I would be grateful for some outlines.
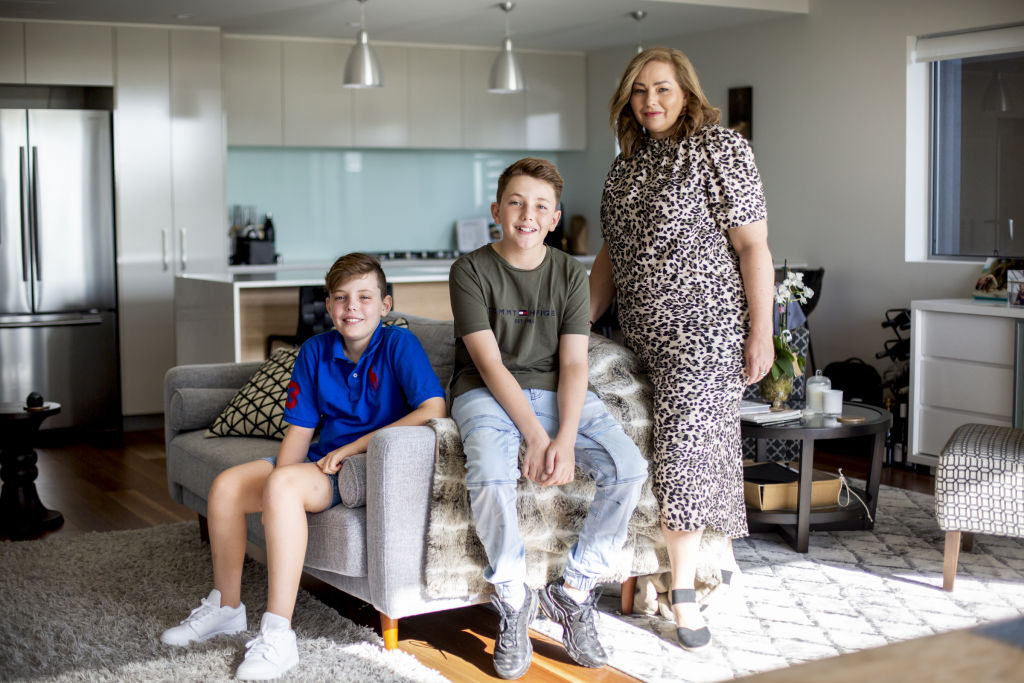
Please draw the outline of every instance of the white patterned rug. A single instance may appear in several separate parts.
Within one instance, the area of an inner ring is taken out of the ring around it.
[[[876,523],[873,531],[812,532],[808,554],[797,553],[776,533],[758,533],[734,543],[746,587],[725,605],[712,611],[707,617],[713,636],[713,645],[695,652],[684,651],[676,643],[674,624],[659,616],[618,616],[618,597],[602,597],[598,630],[615,667],[647,682],[717,681],[993,621],[1024,615],[1024,540],[976,535],[973,553],[961,552],[954,592],[941,591],[944,533],[936,526],[933,496],[882,486]],[[539,618],[534,628],[560,641],[561,627]]]

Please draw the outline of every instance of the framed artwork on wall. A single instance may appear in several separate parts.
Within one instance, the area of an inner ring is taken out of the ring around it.
[[[731,88],[728,91],[728,127],[738,131],[748,140],[752,140],[752,86]]]

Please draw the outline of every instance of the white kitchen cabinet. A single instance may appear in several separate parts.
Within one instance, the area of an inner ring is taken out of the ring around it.
[[[395,46],[376,46],[374,49],[381,66],[383,87],[377,88],[355,89],[353,96],[354,111],[353,144],[357,147],[407,147],[409,136],[409,106],[407,68],[407,48]]]
[[[461,68],[461,51],[454,48],[409,47],[408,55],[409,146],[415,148],[449,148],[456,149],[462,147]]]
[[[24,26],[23,22],[0,21],[0,83],[25,84],[24,41]]]
[[[127,27],[116,27],[114,140],[115,154],[120,345],[121,353],[122,411],[127,417],[163,412],[163,375],[176,364],[176,340],[174,318],[174,276],[200,267],[207,272],[225,272],[227,259],[226,219],[223,194],[224,154],[219,78],[220,68],[219,34],[214,31]]]
[[[231,145],[256,145],[279,146],[283,143],[282,50],[282,40],[231,36],[223,38],[223,90],[224,108],[227,115],[227,142]]]
[[[492,149],[513,150],[526,148],[526,93],[489,93],[487,88],[491,67],[498,53],[494,50],[464,50],[462,56],[462,95],[463,147],[474,149]],[[527,75],[527,88],[529,88],[529,79]]]
[[[910,425],[909,462],[935,467],[942,448],[954,430],[965,423],[980,423],[1004,426],[1020,426],[1020,403],[1024,398],[1020,385],[1022,368],[1018,359],[1022,341],[1019,330],[1024,324],[1024,309],[966,299],[913,301],[911,322]]]
[[[95,24],[50,23],[26,22],[24,36],[25,82],[29,84],[110,86],[114,85],[113,40],[113,27]]]
[[[351,146],[353,139],[353,91],[342,87],[344,61],[351,47],[340,42],[296,41],[282,41],[283,67],[283,139],[286,146],[310,146],[343,147]]]
[[[340,85],[350,42],[229,37],[224,37],[224,99],[230,145],[384,148],[538,150],[582,150],[586,143],[585,56],[565,53],[526,53],[521,55],[528,86],[527,93],[497,94],[487,92],[488,77],[497,51],[466,48],[380,45],[375,48],[383,73],[383,88],[347,90]]]
[[[527,83],[526,102],[526,148],[530,150],[583,150],[586,146],[586,80],[585,57],[580,55],[524,53],[520,57]]]
[[[116,102],[114,120],[120,345],[121,357],[122,412],[127,416],[162,412],[162,376],[175,363],[174,310],[173,234],[171,176],[170,78],[169,31],[155,28],[118,27],[116,31]]]
[[[178,241],[175,256],[177,272],[225,272],[228,260],[227,213],[225,191],[225,166],[226,146],[222,103],[221,58],[221,38],[217,30],[173,30],[170,35],[170,56],[172,167],[174,234]]]

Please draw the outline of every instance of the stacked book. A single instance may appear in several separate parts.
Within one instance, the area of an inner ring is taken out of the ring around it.
[[[741,399],[739,408],[741,416],[746,415],[767,412],[769,412],[771,408],[771,404],[763,402],[745,399]]]
[[[740,403],[740,416],[742,421],[763,425],[782,423],[799,419],[802,415],[802,411],[798,409],[792,409],[776,411],[772,411],[770,404],[743,399]]]

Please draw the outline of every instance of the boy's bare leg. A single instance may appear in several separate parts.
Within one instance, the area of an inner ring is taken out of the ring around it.
[[[214,587],[221,592],[221,606],[238,607],[240,603],[240,585],[246,545],[245,514],[262,510],[262,500],[264,484],[274,469],[274,464],[261,459],[227,469],[216,477],[211,487],[208,502],[208,524],[214,575]]]
[[[263,494],[263,522],[267,545],[268,581],[268,594],[267,611],[291,621],[301,576],[308,538],[306,512],[318,512],[326,509],[332,501],[331,479],[314,463],[307,462],[277,468],[268,479]]]

